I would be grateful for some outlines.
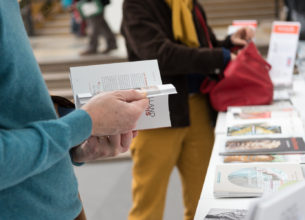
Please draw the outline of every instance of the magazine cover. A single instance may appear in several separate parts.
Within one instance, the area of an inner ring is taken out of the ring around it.
[[[283,188],[288,185],[298,182],[304,179],[302,169],[300,164],[288,163],[261,163],[259,164],[232,164],[218,165],[216,168],[216,172],[214,186],[214,193],[215,197],[256,197],[260,196],[265,193],[275,192]]]
[[[305,154],[305,145],[303,137],[284,137],[282,138],[260,138],[240,139],[228,140],[224,142],[224,148],[219,154],[223,156],[238,155],[261,155],[266,154],[264,155],[275,154]]]
[[[246,216],[248,211],[244,209],[224,209],[212,208],[214,209],[210,209],[208,214],[205,216],[204,220],[244,220]]]
[[[273,124],[263,123],[255,123],[251,124],[246,124],[230,126],[227,129],[227,136],[244,136],[248,135],[252,136],[257,135],[267,135],[278,134],[282,134],[282,130],[283,130],[282,126],[278,123]]]

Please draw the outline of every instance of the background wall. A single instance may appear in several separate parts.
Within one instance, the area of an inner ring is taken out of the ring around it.
[[[115,34],[120,33],[120,27],[122,16],[122,6],[123,0],[111,0],[111,3],[106,7],[105,12],[105,17],[108,23],[112,29]]]

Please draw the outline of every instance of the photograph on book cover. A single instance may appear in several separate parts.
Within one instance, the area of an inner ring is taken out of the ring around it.
[[[224,148],[219,154],[224,156],[237,155],[251,155],[256,154],[254,155],[273,154],[296,154],[305,153],[305,143],[303,137],[284,137],[282,138],[259,138],[241,139],[229,140],[225,141]]]
[[[256,123],[252,124],[249,124],[237,125],[230,127],[228,127],[227,134],[227,136],[233,136],[252,135],[264,135],[277,134],[281,134],[282,132],[282,127],[279,125],[270,125],[267,123],[260,123],[254,124]]]
[[[248,211],[244,209],[223,209],[213,208],[209,210],[209,213],[205,216],[204,220],[244,220],[244,219],[246,216]]]

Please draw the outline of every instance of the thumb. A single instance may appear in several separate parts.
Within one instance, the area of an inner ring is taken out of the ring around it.
[[[146,93],[141,92],[134,90],[123,90],[119,92],[121,93],[120,94],[123,98],[124,96],[124,101],[128,102],[132,102],[144,99],[145,101],[146,97]]]
[[[248,44],[247,41],[240,38],[237,39],[236,38],[234,43],[236,44],[234,45],[246,46]]]
[[[147,98],[143,99],[142,99],[134,101],[131,103],[133,106],[137,106],[141,111],[144,111],[148,106],[149,102]]]

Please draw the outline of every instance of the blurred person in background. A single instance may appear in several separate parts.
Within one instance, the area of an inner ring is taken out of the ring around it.
[[[286,0],[284,1],[287,8],[287,15],[286,20],[289,21],[299,21],[301,24],[300,36],[300,40],[305,40],[305,1],[303,0]]]
[[[157,59],[163,83],[171,83],[176,87],[178,94],[169,96],[169,104],[172,127],[141,131],[132,143],[131,148],[133,163],[133,177],[132,188],[133,204],[129,214],[129,220],[159,220],[163,219],[163,214],[168,182],[173,169],[176,165],[182,180],[184,205],[185,206],[184,215],[184,220],[192,220],[194,217],[214,141],[213,129],[211,121],[211,111],[207,95],[200,94],[199,89],[204,79],[219,75],[234,56],[229,50],[236,46],[245,46],[254,35],[254,31],[250,28],[244,28],[222,41],[217,40],[212,30],[208,25],[205,13],[203,9],[196,0],[125,0],[123,4],[123,16],[121,29],[126,41],[128,56],[130,61],[150,59]]]
[[[89,31],[88,29],[89,39],[89,44],[86,50],[83,51],[79,54],[83,56],[86,55],[96,54],[98,52],[99,42],[99,38],[100,34],[104,36],[106,41],[106,47],[104,51],[101,53],[106,54],[115,49],[117,49],[117,44],[116,39],[104,16],[106,6],[110,4],[110,0],[99,0],[103,6],[103,9],[101,13],[92,17],[88,18],[87,20]]]
[[[82,37],[86,36],[86,23],[85,19],[82,18],[76,6],[78,1],[80,0],[62,0],[61,3],[62,3],[62,7],[70,12],[71,16],[71,33],[78,37]]]
[[[82,210],[82,205],[78,195],[78,186],[71,162],[79,165],[84,162],[95,160],[103,157],[115,155],[126,151],[135,133],[131,130],[135,128],[138,119],[148,105],[145,95],[133,90],[119,91],[100,94],[94,97],[81,109],[75,110],[63,117],[58,118],[33,52],[21,19],[19,6],[16,0],[0,0],[0,103],[0,219],[45,220],[62,220],[85,219]]]

